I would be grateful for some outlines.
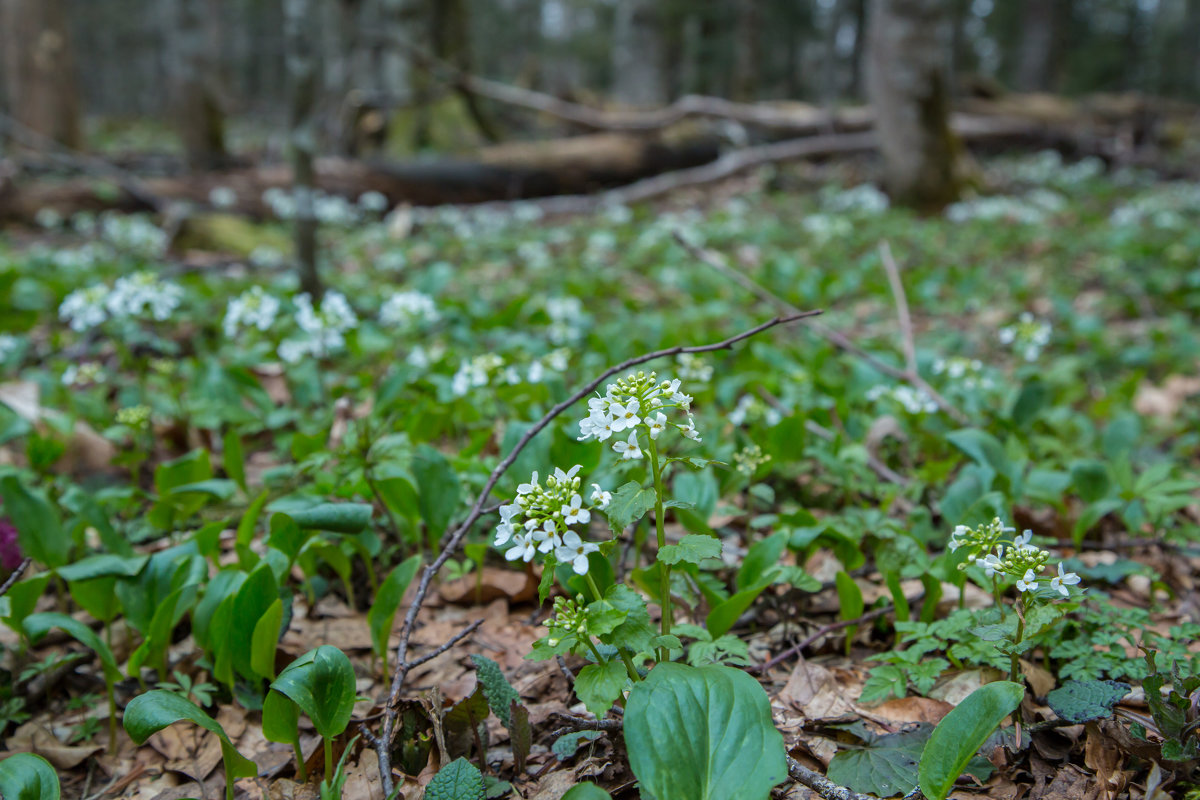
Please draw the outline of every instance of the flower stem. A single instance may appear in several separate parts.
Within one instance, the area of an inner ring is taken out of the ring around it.
[[[655,520],[658,550],[666,546],[664,525],[663,490],[662,472],[654,439],[650,437],[648,446],[655,488]],[[660,588],[661,620],[661,632],[664,636],[670,634],[672,621],[672,609],[670,589],[671,567],[660,561],[659,566],[661,579]],[[658,648],[658,661],[662,663],[668,660],[668,652],[666,646]]]
[[[634,665],[631,657],[627,649],[623,647],[618,647],[617,649],[631,679],[635,682],[642,680]],[[602,595],[590,572],[584,574],[585,579],[595,599],[598,601],[602,600]],[[589,646],[592,646],[591,640],[589,635],[588,640]],[[593,646],[593,652],[599,654]]]

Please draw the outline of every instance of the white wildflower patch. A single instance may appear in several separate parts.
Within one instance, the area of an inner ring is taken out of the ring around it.
[[[264,332],[270,329],[276,320],[281,304],[279,300],[265,291],[261,286],[254,286],[229,301],[223,321],[223,332],[227,338],[234,338],[240,330],[253,328]]]
[[[1020,357],[1029,362],[1036,361],[1042,350],[1050,341],[1052,330],[1051,325],[1047,322],[1035,319],[1031,313],[1023,312],[1020,316],[1017,323],[1004,327],[998,332],[997,337],[1001,343],[1011,347]]]
[[[318,308],[313,305],[310,295],[304,293],[297,295],[294,301],[296,310],[294,319],[302,335],[285,340],[279,345],[278,352],[281,359],[288,363],[295,363],[308,356],[323,358],[339,351],[345,346],[345,334],[357,326],[358,320],[344,295],[339,292],[331,290],[325,293]]]
[[[391,326],[406,325],[418,323],[429,324],[441,318],[432,297],[419,291],[412,290],[393,293],[384,302],[380,312],[380,323]]]

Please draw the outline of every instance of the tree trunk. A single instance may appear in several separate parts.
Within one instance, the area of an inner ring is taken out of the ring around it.
[[[0,47],[10,112],[15,120],[36,133],[69,147],[78,148],[82,145],[80,105],[74,61],[62,0],[0,0]]]
[[[760,0],[740,0],[737,7],[733,83],[733,97],[737,100],[747,102],[754,100],[758,90],[758,70],[760,47]]]
[[[621,0],[617,4],[612,43],[613,97],[624,104],[643,106],[657,106],[666,102],[667,96],[662,58],[662,47],[659,15],[655,0]]]
[[[887,191],[896,201],[925,210],[937,210],[957,198],[960,184],[956,166],[959,144],[949,128],[946,65],[950,36],[947,0],[874,0],[871,11],[867,71],[868,88],[876,118]]]
[[[204,0],[170,0],[161,6],[164,16],[164,39],[169,45],[167,49],[167,63],[173,121],[184,147],[187,162],[194,170],[206,170],[219,166],[227,156],[224,139],[224,116],[217,86],[217,65],[211,26],[218,17],[216,8]]]
[[[1028,92],[1049,90],[1054,83],[1054,59],[1063,4],[1060,0],[1024,0],[1021,40],[1018,47],[1015,84],[1018,90]]]
[[[316,114],[318,75],[313,17],[309,0],[284,0],[286,53],[291,95],[290,140],[293,180],[293,197],[295,205],[294,236],[298,272],[301,289],[309,294],[315,302],[320,299],[323,289],[316,263],[316,220],[314,207],[315,175],[313,163],[317,132]]]

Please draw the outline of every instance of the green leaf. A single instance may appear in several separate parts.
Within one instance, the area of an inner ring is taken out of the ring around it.
[[[1013,403],[1008,416],[1018,428],[1026,428],[1046,405],[1049,395],[1049,391],[1045,383],[1039,378],[1033,378],[1024,384]]]
[[[562,795],[561,800],[612,800],[611,795],[606,791],[591,782],[584,782],[571,787],[567,792]]]
[[[252,501],[239,522],[236,535],[237,545],[248,546],[253,539],[257,522],[268,499],[269,492],[264,490]]]
[[[728,632],[742,615],[769,584],[764,582],[757,586],[752,586],[739,592],[712,608],[706,619],[706,628],[715,639]]]
[[[246,493],[247,487],[245,472],[245,457],[240,437],[232,430],[227,430],[223,437],[223,449],[224,453],[223,464],[227,475]]]
[[[532,746],[532,730],[529,712],[519,701],[511,701],[510,706],[510,717],[512,721],[512,726],[509,730],[512,749],[517,775],[525,773],[526,762]]]
[[[0,795],[8,800],[60,800],[60,785],[55,769],[40,755],[28,753],[16,753],[0,762]]]
[[[299,742],[299,706],[287,696],[277,691],[270,690],[265,697],[262,712],[262,729],[264,737],[271,741],[290,744]]]
[[[907,675],[901,667],[891,664],[886,664],[870,669],[870,676],[864,684],[858,702],[862,705],[870,706],[881,703],[893,697],[902,698],[906,696],[908,685]]]
[[[574,689],[577,696],[587,709],[598,718],[603,718],[621,694],[628,679],[625,666],[620,659],[614,658],[603,664],[588,664],[581,669],[576,678]]]
[[[1102,448],[1105,456],[1111,462],[1128,461],[1141,435],[1141,421],[1138,415],[1132,412],[1126,411],[1115,416],[1105,429],[1102,436]]]
[[[109,576],[84,580],[71,581],[67,586],[73,600],[84,610],[93,617],[103,623],[108,623],[115,619],[120,610],[120,603],[115,594],[116,577]]]
[[[43,637],[51,628],[59,628],[93,651],[101,661],[106,681],[110,683],[119,681],[122,677],[112,652],[104,641],[87,625],[65,614],[54,612],[45,612],[30,615],[23,621],[23,628],[31,640],[35,642]]]
[[[1091,459],[1080,459],[1070,464],[1070,473],[1072,485],[1079,496],[1085,503],[1092,503],[1103,499],[1108,496],[1111,486],[1108,468],[1105,463]]]
[[[275,658],[283,614],[283,599],[276,598],[254,625],[251,641],[251,666],[253,671],[269,681],[275,679]]]
[[[425,800],[484,800],[485,795],[483,778],[479,770],[464,758],[460,757],[443,767],[427,785],[424,795]]]
[[[89,580],[94,578],[114,576],[133,577],[137,575],[149,560],[149,555],[126,557],[110,554],[96,554],[72,563],[57,570],[58,575],[68,582]]]
[[[605,511],[611,530],[618,536],[631,524],[641,519],[644,514],[655,505],[655,494],[652,489],[644,488],[636,482],[629,482],[621,486],[615,493]]]
[[[565,761],[573,756],[584,742],[594,741],[604,735],[599,731],[577,731],[562,735],[555,740],[551,747],[551,751],[559,762]]]
[[[305,530],[319,530],[337,533],[352,534],[361,532],[369,524],[373,510],[371,505],[356,503],[324,503],[302,510],[287,512],[298,527]]]
[[[659,800],[766,800],[772,788],[786,780],[787,770],[782,735],[774,728],[767,695],[758,682],[739,669],[720,666],[691,667],[674,663],[656,665],[645,680],[635,684],[629,696],[624,717],[624,731],[631,766],[643,793]]]
[[[324,738],[331,739],[344,731],[351,717],[356,696],[355,672],[349,658],[338,647],[323,645],[300,656],[281,672],[269,688],[287,696],[309,717],[318,733]]]
[[[232,613],[228,636],[232,666],[237,673],[249,680],[257,680],[259,676],[251,662],[252,645],[254,626],[251,621],[257,621],[279,597],[279,588],[273,571],[267,563],[263,562],[253,570],[240,587],[232,603]]]
[[[835,577],[835,582],[840,604],[840,616],[842,620],[851,620],[862,616],[864,608],[864,603],[861,590],[849,574],[844,571],[839,571]],[[845,650],[848,656],[858,627],[856,623],[845,628]]]
[[[1047,694],[1046,701],[1052,710],[1062,719],[1073,724],[1080,724],[1112,716],[1114,707],[1130,691],[1130,685],[1121,682],[1110,680],[1088,680],[1082,681],[1070,680]]]
[[[141,666],[148,663],[158,670],[161,679],[166,677],[166,654],[171,641],[171,633],[182,617],[193,605],[200,586],[194,583],[181,586],[173,591],[156,606],[150,622],[144,633],[146,638],[130,657],[128,665],[129,674],[134,677],[138,677]]]
[[[637,592],[623,584],[615,584],[605,592],[604,599],[626,614],[625,620],[607,635],[601,637],[602,641],[616,647],[623,647],[635,653],[648,651],[652,647],[651,643],[657,632],[651,625],[646,602]]]
[[[917,786],[919,760],[933,726],[923,725],[914,730],[880,736],[870,736],[862,746],[838,752],[828,765],[827,778],[858,793],[871,793],[883,798],[908,793]]]
[[[435,540],[444,533],[456,511],[460,495],[460,483],[456,473],[443,455],[431,446],[423,444],[417,448],[412,461],[412,468],[417,481],[419,510],[422,518],[425,522],[430,540]]]
[[[216,735],[220,739],[227,785],[227,797],[232,798],[232,780],[239,777],[256,777],[258,771],[255,763],[241,755],[233,745],[221,725],[206,714],[192,702],[174,693],[156,689],[135,697],[125,708],[122,725],[136,744],[142,744],[149,736],[179,721],[190,721]]]
[[[511,702],[520,702],[520,696],[510,685],[497,663],[484,656],[478,655],[471,655],[472,660],[476,665],[477,679],[482,687],[492,712],[500,719],[507,729],[511,730],[512,722],[510,711]]]
[[[414,555],[395,567],[380,585],[374,602],[366,614],[375,654],[386,662],[388,653],[388,640],[400,602],[421,565],[421,556]]]
[[[998,681],[981,686],[946,715],[936,727],[922,753],[919,770],[919,785],[928,800],[944,800],[953,788],[954,783],[983,744],[1000,723],[1020,705],[1025,691],[1023,684],[1006,681]]]
[[[68,563],[73,544],[69,535],[62,525],[58,513],[41,491],[29,489],[13,475],[8,475],[0,479],[0,497],[3,501],[4,513],[18,530],[18,542],[22,552],[41,564],[51,567],[58,567]]]
[[[666,545],[659,549],[657,558],[661,562],[673,565],[682,561],[699,565],[705,559],[717,557],[721,554],[721,543],[719,539],[711,536],[700,534],[688,534],[676,545]]]
[[[167,494],[172,497],[189,494],[199,494],[222,501],[230,499],[236,493],[237,487],[233,480],[212,478],[178,486],[171,489]]]
[[[947,441],[971,458],[978,465],[992,469],[996,474],[1011,480],[1013,468],[1002,443],[990,434],[978,429],[969,428],[951,432],[945,436]]]
[[[757,542],[750,547],[736,576],[735,585],[741,590],[760,583],[767,577],[769,573],[777,568],[786,548],[790,535],[787,531],[780,531]]]

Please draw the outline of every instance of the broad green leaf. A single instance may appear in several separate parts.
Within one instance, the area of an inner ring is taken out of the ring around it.
[[[236,569],[225,569],[215,575],[209,582],[205,588],[203,596],[193,609],[192,617],[193,635],[198,645],[207,648],[210,644],[210,627],[217,609],[223,601],[236,595],[246,577],[246,573]],[[216,633],[218,638],[223,638],[227,631],[221,631]]]
[[[228,637],[232,666],[238,674],[249,680],[257,680],[258,676],[251,662],[251,652],[254,624],[279,597],[279,588],[273,571],[267,563],[260,563],[240,586],[232,605],[232,614]]]
[[[619,647],[623,647],[634,653],[649,651],[652,647],[652,641],[658,632],[651,626],[646,601],[634,590],[623,584],[616,584],[605,592],[604,599],[617,609],[626,614],[625,620],[605,636],[600,637],[604,643]]]
[[[1046,701],[1052,710],[1062,719],[1073,724],[1080,724],[1112,716],[1115,705],[1129,692],[1130,686],[1121,682],[1110,680],[1086,680],[1082,681],[1070,680],[1047,694]]]
[[[62,505],[77,514],[97,531],[104,547],[112,553],[121,556],[134,556],[135,552],[131,544],[113,526],[108,516],[91,494],[77,487],[72,487],[63,496]]]
[[[461,756],[440,769],[426,787],[423,800],[484,800],[485,795],[483,779],[479,769]]]
[[[1017,428],[1026,428],[1032,422],[1046,405],[1049,395],[1049,391],[1045,383],[1039,378],[1033,378],[1025,383],[1016,397],[1009,412],[1009,417]]]
[[[171,489],[168,494],[172,497],[189,494],[197,494],[213,498],[220,501],[226,501],[233,497],[237,490],[236,482],[228,479],[213,478],[178,486]]]
[[[611,795],[606,791],[591,782],[585,782],[574,786],[562,795],[561,800],[612,800]]]
[[[835,576],[835,582],[840,604],[840,616],[842,620],[851,620],[862,616],[864,608],[864,603],[861,590],[849,574],[844,571],[839,571]],[[856,623],[847,627],[845,635],[845,649],[848,656],[858,627]]]
[[[576,677],[574,688],[576,694],[587,710],[599,718],[603,718],[621,694],[628,679],[626,668],[620,659],[614,658],[603,664],[589,664],[583,667]]]
[[[193,583],[178,588],[170,594],[156,607],[143,641],[130,657],[128,666],[131,677],[138,677],[141,665],[148,664],[157,669],[162,679],[166,679],[166,653],[171,641],[172,630],[182,617],[193,605],[199,586]]]
[[[666,545],[659,550],[657,558],[660,562],[673,565],[682,561],[695,564],[699,564],[706,559],[718,557],[721,552],[721,541],[715,537],[702,534],[688,534],[676,545]]]
[[[932,726],[925,724],[914,730],[880,736],[869,736],[862,746],[839,751],[829,763],[827,773],[829,779],[856,792],[874,794],[880,797],[889,797],[899,794],[906,794],[916,787],[918,778],[918,765],[922,750],[932,731]]]
[[[3,501],[4,513],[18,530],[18,541],[22,552],[41,564],[51,567],[58,567],[68,563],[73,544],[69,534],[63,527],[58,513],[41,491],[27,488],[16,476],[8,475],[0,479],[0,497]]]
[[[93,651],[100,659],[107,682],[115,682],[120,680],[122,676],[113,654],[106,643],[87,625],[67,615],[55,612],[44,612],[31,615],[25,618],[23,626],[30,639],[35,642],[40,639],[52,628],[59,628]]]
[[[645,680],[635,684],[629,696],[624,717],[624,731],[631,766],[644,794],[659,800],[766,800],[774,786],[781,784],[788,775],[782,736],[773,726],[768,697],[760,684],[740,669],[718,666],[693,667],[665,662],[653,668]]]
[[[405,592],[415,577],[421,563],[421,556],[414,555],[395,567],[380,585],[373,604],[366,614],[375,654],[384,660],[386,666],[388,651],[388,641],[398,608]]]
[[[97,554],[84,558],[57,570],[58,575],[68,582],[89,580],[94,578],[111,576],[134,577],[143,569],[149,559],[147,555],[125,557],[111,554]]]
[[[289,512],[289,515],[299,528],[308,530],[312,529],[338,533],[352,534],[360,532],[366,528],[370,521],[373,509],[370,504],[350,503],[324,503],[307,509]]]
[[[644,514],[655,505],[655,494],[652,489],[644,488],[636,482],[629,482],[621,486],[615,493],[605,511],[611,530],[618,536],[631,524],[641,519]]]
[[[768,573],[777,567],[786,549],[790,534],[785,531],[780,531],[757,542],[750,547],[736,576],[735,585],[740,590],[759,584]]]
[[[1102,448],[1105,456],[1111,462],[1117,462],[1128,461],[1141,436],[1141,421],[1138,415],[1128,410],[1115,416],[1105,429],[1102,436]]]
[[[938,724],[922,752],[919,770],[919,785],[928,800],[945,800],[953,788],[954,783],[980,748],[1000,723],[1020,705],[1025,691],[1023,684],[1006,681],[997,681],[985,685],[976,690],[951,711]]]
[[[234,430],[227,430],[223,437],[223,464],[227,475],[245,492],[247,491],[244,450],[240,438]]]
[[[299,555],[305,545],[314,534],[311,529],[302,529],[295,521],[290,514],[278,512],[271,515],[269,526],[268,546],[285,554],[290,561],[294,561]]]
[[[270,688],[287,696],[307,714],[319,734],[330,739],[343,733],[350,719],[356,695],[354,669],[347,656],[338,647],[323,645],[299,657],[280,673]]]
[[[239,522],[236,537],[237,545],[248,546],[253,539],[257,522],[270,494],[265,490],[254,498]]]
[[[1072,463],[1070,467],[1070,473],[1072,485],[1079,497],[1086,503],[1093,503],[1107,497],[1111,488],[1108,468],[1104,463],[1093,459],[1080,459]]]
[[[251,666],[254,672],[269,681],[275,679],[275,657],[283,614],[283,600],[277,597],[255,624],[251,639]]]
[[[43,595],[51,577],[50,573],[42,573],[15,583],[0,600],[6,607],[0,611],[0,617],[7,626],[22,635],[28,635],[23,626],[24,620],[35,611],[38,599]]]
[[[290,744],[298,743],[299,706],[288,697],[280,692],[272,690],[265,696],[262,712],[262,729],[264,737],[271,741]]]
[[[472,661],[476,664],[477,679],[483,688],[484,694],[493,713],[499,718],[506,728],[511,730],[512,723],[510,711],[511,702],[520,702],[520,695],[512,687],[496,662],[484,656],[472,655]]]
[[[969,428],[951,432],[945,436],[948,441],[968,456],[978,465],[988,467],[1007,480],[1014,480],[1013,467],[1001,442],[989,433],[978,429]]]
[[[67,587],[73,600],[84,610],[93,617],[103,623],[108,623],[115,619],[120,610],[120,603],[115,593],[116,577],[108,576],[84,580],[71,581]]]
[[[583,743],[593,741],[604,735],[599,731],[577,731],[570,733],[564,734],[556,739],[550,748],[558,761],[562,762],[572,757]]]
[[[723,602],[712,608],[706,619],[706,628],[714,639],[726,634],[769,584],[765,581],[756,586],[751,586],[735,594]]]
[[[152,690],[134,698],[126,707],[123,717],[123,726],[134,742],[140,745],[153,734],[177,722],[190,721],[216,735],[220,739],[227,785],[227,799],[232,800],[232,784],[236,777],[256,777],[258,772],[256,764],[239,753],[229,739],[221,725],[211,718],[192,702],[176,694],[163,690]]]
[[[423,444],[417,448],[412,461],[412,469],[417,480],[418,496],[418,506],[422,518],[425,522],[429,539],[434,540],[444,533],[456,511],[461,491],[458,476],[443,455],[431,446]]]
[[[8,800],[60,800],[60,784],[55,769],[42,756],[30,753],[17,753],[0,761],[0,795]]]

